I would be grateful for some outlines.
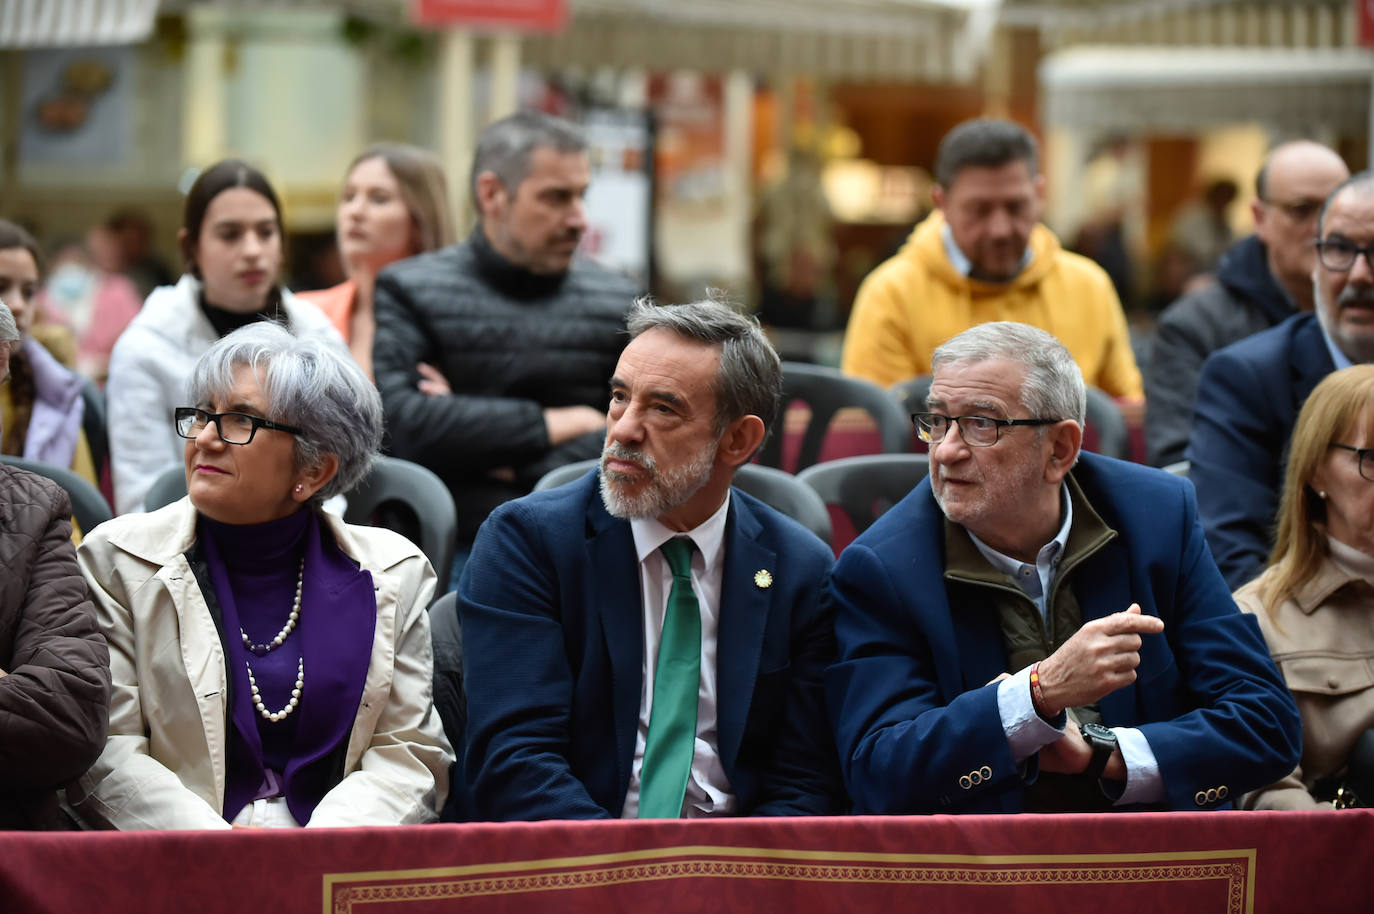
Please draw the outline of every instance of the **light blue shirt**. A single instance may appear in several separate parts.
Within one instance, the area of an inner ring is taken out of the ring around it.
[[[1323,337],[1333,361],[1334,369],[1338,371],[1352,366],[1354,363],[1337,347],[1327,329],[1325,321],[1318,308],[1318,319]]]
[[[1030,666],[999,683],[997,696],[999,713],[1012,755],[1018,765],[1047,745],[1062,737],[1065,730],[1046,721],[1035,711],[1030,688]],[[1067,487],[1063,484],[1061,491],[1063,522],[1054,539],[1039,550],[1035,564],[1025,563],[992,549],[970,532],[969,536],[975,546],[994,568],[1006,574],[1035,603],[1044,624],[1047,611],[1047,600],[1065,550],[1072,522],[1072,504]],[[1111,727],[1116,735],[1126,771],[1125,790],[1113,801],[1117,806],[1164,801],[1166,794],[1157,759],[1142,733],[1137,728]]]
[[[973,266],[971,261],[959,247],[953,236],[951,226],[946,222],[941,225],[941,236],[946,255],[952,265],[959,274],[965,277],[971,277]],[[1018,269],[1018,273],[1024,270],[1030,263],[1033,256],[1029,246],[1027,246]]]

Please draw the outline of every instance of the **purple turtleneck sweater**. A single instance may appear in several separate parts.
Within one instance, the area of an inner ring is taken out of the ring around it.
[[[288,704],[302,656],[302,626],[308,624],[304,607],[296,627],[280,646],[260,658],[243,648],[238,627],[256,644],[269,643],[285,625],[292,607],[311,511],[300,510],[284,518],[260,524],[228,525],[200,516],[200,532],[213,538],[231,590],[238,629],[225,613],[226,638],[238,642],[239,651],[230,650],[230,663],[248,661],[265,705],[270,712],[280,711]],[[296,730],[304,708],[298,707],[289,717],[274,723],[253,712],[262,746],[264,767],[280,775],[292,755]],[[246,676],[236,675],[236,681],[246,682]]]

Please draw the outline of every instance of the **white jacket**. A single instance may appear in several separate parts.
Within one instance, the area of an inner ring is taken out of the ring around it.
[[[113,687],[108,741],[99,759],[68,791],[69,799],[87,822],[120,829],[229,828],[222,814],[227,771],[228,710],[226,660],[219,634],[185,553],[194,542],[197,513],[187,497],[152,513],[119,516],[86,535],[77,556],[94,598],[98,619],[110,648]],[[371,656],[358,713],[347,741],[343,779],[325,794],[309,820],[309,827],[411,824],[435,820],[447,793],[449,765],[454,759],[432,699],[432,648],[427,612],[436,585],[434,573],[418,548],[398,534],[379,528],[352,526],[322,513],[340,549],[372,575],[376,589],[377,619]]]
[[[172,409],[187,405],[187,387],[193,367],[201,355],[217,340],[215,331],[200,306],[201,282],[187,273],[175,286],[158,287],[149,295],[143,308],[120,336],[111,353],[106,391],[109,442],[117,514],[143,510],[144,496],[161,473],[182,463],[184,441],[173,430]],[[282,289],[282,301],[293,332],[302,337],[324,337],[343,346],[343,340],[327,317],[315,306]]]

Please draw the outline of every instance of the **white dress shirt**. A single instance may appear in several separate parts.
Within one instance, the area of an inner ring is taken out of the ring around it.
[[[735,814],[739,805],[720,761],[717,745],[716,655],[724,555],[724,536],[730,500],[729,493],[717,511],[695,529],[682,533],[670,529],[654,519],[630,520],[637,555],[640,580],[644,650],[640,708],[631,776],[622,814],[622,818],[637,818],[641,773],[652,706],[657,655],[672,582],[672,570],[658,549],[668,540],[682,535],[691,539],[696,547],[691,560],[691,581],[701,615],[701,657],[696,736],[692,766],[685,792],[683,817],[690,818]]]

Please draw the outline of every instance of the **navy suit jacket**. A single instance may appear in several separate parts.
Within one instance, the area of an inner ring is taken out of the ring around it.
[[[996,676],[1009,671],[996,606],[987,588],[943,580],[945,521],[926,479],[843,552],[827,585],[827,603],[834,608],[840,658],[827,674],[827,696],[847,785],[858,813],[1022,812],[1025,782],[1012,756],[998,713]],[[1068,580],[1086,622],[1125,609],[1133,602],[1165,622],[1163,634],[1143,636],[1136,682],[1102,697],[1099,708],[1107,726],[1139,727],[1157,758],[1171,808],[1214,808],[1291,772],[1300,754],[1300,725],[1296,706],[1271,659],[1255,618],[1239,612],[1208,551],[1198,519],[1191,484],[1166,472],[1084,453],[1073,474],[1089,503],[1117,535],[1073,569]],[[981,771],[978,784],[963,776]]]
[[[1234,591],[1260,573],[1271,550],[1287,446],[1298,412],[1316,385],[1335,368],[1315,313],[1304,313],[1213,353],[1204,364],[1196,393],[1193,428],[1186,453],[1207,538],[1227,583]]]
[[[508,502],[494,512],[480,530],[458,588],[458,608],[463,632],[468,710],[465,762],[473,817],[485,820],[620,817],[630,780],[641,699],[643,639],[640,580],[630,524],[605,512],[594,471],[575,483]],[[812,533],[753,498],[733,488],[727,526],[717,641],[718,752],[743,815],[822,815],[838,811],[842,795],[833,740],[824,716],[823,673],[836,654],[832,620],[821,607],[820,588],[834,560],[828,547]],[[754,575],[764,569],[772,575],[771,586],[758,586]]]

